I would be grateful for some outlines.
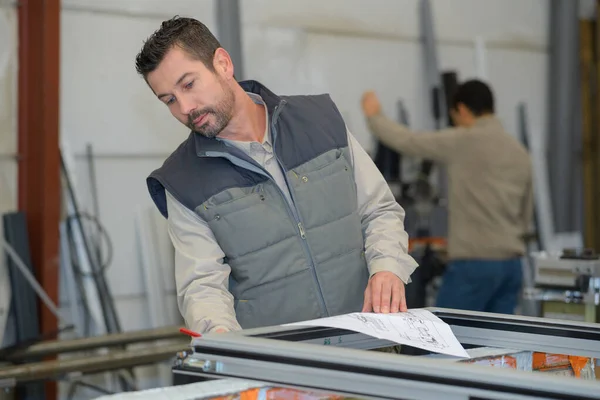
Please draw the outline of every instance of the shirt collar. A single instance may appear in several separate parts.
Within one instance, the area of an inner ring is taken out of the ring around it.
[[[266,104],[260,95],[250,92],[246,92],[253,102],[264,106],[266,124],[262,142],[261,144],[265,147],[268,152],[272,151],[272,143],[270,131],[269,126],[268,109]],[[227,139],[217,138],[215,139],[224,143],[227,145],[232,145],[243,149],[247,147],[250,147],[251,143],[257,143],[255,142],[243,142]]]

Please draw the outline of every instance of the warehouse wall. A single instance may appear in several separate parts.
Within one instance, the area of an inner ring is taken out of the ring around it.
[[[247,32],[254,32],[256,36],[247,39],[248,70],[266,80],[284,79],[276,85],[289,92],[300,90],[331,92],[338,104],[349,120],[348,124],[363,145],[370,148],[371,140],[359,111],[358,100],[363,89],[373,88],[380,94],[390,115],[394,115],[396,99],[402,98],[407,104],[414,127],[425,128],[434,126],[427,120],[430,107],[424,92],[424,71],[419,35],[418,0],[389,1],[383,0],[369,2],[368,11],[363,1],[309,1],[305,4],[260,0],[261,7],[247,7],[244,11]],[[448,2],[433,0],[432,4],[438,39],[440,68],[458,70],[460,80],[475,76],[474,37],[481,36],[488,43],[487,60],[489,78],[497,93],[500,116],[512,132],[516,130],[515,106],[518,101],[526,101],[530,105],[533,124],[542,128],[543,122],[546,64],[547,1],[543,0],[522,2],[518,1],[490,1],[464,0]],[[296,79],[285,80],[286,75],[278,70],[286,59]],[[261,65],[264,58],[281,63],[265,68]],[[265,40],[270,44],[274,40],[285,41],[279,48],[265,45]],[[258,50],[258,57],[251,58],[249,53]],[[261,51],[267,52],[267,57],[260,58]],[[293,49],[287,46],[291,41],[294,45]]]
[[[175,121],[135,73],[134,58],[143,41],[165,19],[177,14],[197,17],[216,32],[214,0],[103,0],[63,0],[61,23],[61,135],[77,161],[77,189],[86,208],[91,208],[86,145],[92,144],[98,189],[100,216],[114,244],[114,257],[108,275],[123,327],[128,330],[148,327],[150,323],[135,238],[134,211],[137,207],[151,207],[144,180],[187,135],[186,130]],[[408,109],[412,125],[417,128],[431,128],[419,40],[418,0],[242,0],[243,38],[246,77],[261,81],[275,91],[284,94],[330,92],[361,144],[370,151],[372,142],[359,110],[359,96],[366,89],[377,89],[388,113],[394,115],[395,101],[402,97]],[[475,76],[474,36],[486,39],[488,75],[497,95],[499,116],[510,131],[517,133],[516,106],[519,101],[527,102],[532,127],[539,132],[544,132],[546,81],[548,4],[546,0],[452,0],[433,0],[441,68],[458,70],[460,80]],[[15,154],[16,103],[14,99],[16,86],[16,16],[13,9],[0,8],[0,202],[13,202],[16,177],[13,161],[5,161],[2,154]],[[152,386],[157,382],[151,373],[142,386]],[[6,67],[5,48],[14,53]],[[3,36],[3,29],[14,30],[14,35]]]

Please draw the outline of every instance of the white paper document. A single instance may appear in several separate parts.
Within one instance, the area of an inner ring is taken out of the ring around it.
[[[319,319],[286,324],[288,326],[313,326],[339,328],[362,333],[370,336],[395,342],[401,344],[419,348],[433,352],[460,357],[469,358],[469,356],[448,325],[428,310],[420,309],[414,309],[407,312],[392,314],[358,313],[354,313]]]

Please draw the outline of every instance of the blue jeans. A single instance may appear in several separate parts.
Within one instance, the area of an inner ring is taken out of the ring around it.
[[[503,260],[458,260],[450,261],[445,271],[437,299],[436,306],[446,308],[497,313],[508,314],[514,314],[520,296],[523,280],[522,263],[520,258]]]

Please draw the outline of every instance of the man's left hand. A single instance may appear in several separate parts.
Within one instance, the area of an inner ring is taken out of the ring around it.
[[[362,312],[389,313],[405,312],[407,309],[404,284],[396,274],[386,271],[375,273],[370,279],[364,294],[364,303]]]

